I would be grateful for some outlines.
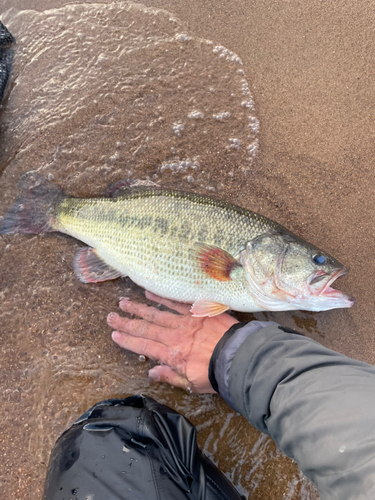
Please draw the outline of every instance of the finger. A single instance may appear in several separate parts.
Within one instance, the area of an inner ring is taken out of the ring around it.
[[[151,359],[164,363],[168,362],[168,358],[169,352],[168,348],[164,345],[152,340],[136,337],[117,331],[112,332],[112,337],[113,341],[117,343],[121,347],[125,349],[129,350],[137,354],[143,355]]]
[[[153,340],[162,343],[172,331],[168,329],[146,321],[144,320],[138,320],[121,317],[115,313],[110,313],[107,318],[107,322],[110,327],[123,333],[137,337],[141,337],[145,339]]]
[[[164,305],[167,307],[180,313],[180,314],[192,316],[191,315],[190,311],[191,305],[179,302],[171,301],[171,300],[160,297],[146,290],[145,295],[148,299]]]
[[[140,303],[131,301],[127,298],[122,298],[119,304],[120,307],[123,311],[140,317],[151,323],[154,323],[160,326],[171,328],[177,328],[181,323],[181,316],[165,311],[161,311],[157,308],[148,306]]]
[[[166,365],[159,365],[149,370],[149,376],[153,381],[164,382],[169,384],[173,386],[182,388],[186,390],[191,388],[188,380],[183,376],[179,374],[168,366]]]

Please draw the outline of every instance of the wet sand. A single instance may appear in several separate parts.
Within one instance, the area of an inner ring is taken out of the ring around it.
[[[144,5],[166,9],[184,22],[189,33],[221,44],[240,56],[255,105],[255,116],[260,120],[259,149],[251,166],[245,174],[236,165],[234,159],[217,158],[212,150],[204,156],[202,185],[192,184],[191,190],[206,192],[209,186],[215,186],[219,197],[242,205],[276,220],[304,238],[329,252],[350,268],[350,273],[336,286],[357,298],[353,309],[314,313],[294,312],[257,315],[296,328],[325,345],[347,355],[375,364],[374,319],[374,167],[374,71],[375,35],[372,29],[372,2],[329,4],[320,1],[260,2],[230,1],[210,2],[154,1],[144,0]],[[306,482],[301,482],[296,466],[216,397],[191,396],[164,386],[149,385],[147,377],[148,362],[140,364],[136,356],[122,352],[110,342],[110,331],[105,322],[107,313],[117,309],[117,299],[126,293],[141,298],[141,291],[125,280],[104,283],[93,288],[78,282],[72,274],[71,261],[78,244],[70,239],[53,235],[30,237],[15,235],[0,239],[1,349],[0,383],[2,394],[3,431],[0,438],[3,467],[0,478],[0,489],[4,498],[29,499],[40,498],[50,449],[58,435],[86,409],[101,399],[144,392],[180,410],[198,426],[200,445],[239,487],[241,493],[252,492],[251,498],[316,498]],[[43,147],[25,150],[22,157],[9,160],[0,179],[0,214],[4,214],[16,194],[16,184],[21,173],[39,166],[38,162],[50,161],[49,143],[64,143],[64,137],[47,135],[43,144],[41,131],[38,137]],[[60,179],[71,194],[90,195],[99,193],[100,178],[95,178],[94,189],[74,181],[75,172],[72,166],[68,178]],[[138,157],[139,171],[143,176],[156,172],[156,165],[165,159],[160,151],[152,156]],[[44,10],[44,2],[15,0],[11,4],[17,9]],[[7,123],[7,113],[17,111],[11,96],[0,116],[1,123]],[[167,171],[160,178],[163,185],[176,187],[176,178]],[[65,2],[51,0],[48,8],[63,6]],[[2,129],[1,136],[9,139],[11,131]],[[0,13],[10,6],[0,0]]]

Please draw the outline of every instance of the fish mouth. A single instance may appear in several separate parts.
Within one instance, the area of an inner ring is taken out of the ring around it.
[[[349,271],[344,267],[339,269],[331,275],[323,271],[319,271],[313,275],[312,279],[310,280],[309,287],[310,290],[313,295],[320,297],[343,299],[348,305],[350,307],[355,304],[355,299],[346,295],[341,291],[331,287],[332,283],[338,279],[346,275]],[[318,287],[314,286],[315,285],[321,282],[322,286]],[[326,280],[328,276],[330,276],[328,280]]]
[[[348,272],[349,271],[345,268],[341,268],[343,269],[340,269],[334,273],[333,274],[329,280],[324,286],[320,292],[320,295],[325,295],[330,294],[334,292],[338,292],[338,290],[331,288],[331,284],[339,278],[345,276]]]

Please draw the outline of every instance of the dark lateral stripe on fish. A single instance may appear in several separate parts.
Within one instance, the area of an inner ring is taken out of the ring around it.
[[[58,215],[62,217],[78,218],[83,221],[92,219],[92,210],[95,210],[95,219],[102,223],[115,224],[122,230],[127,230],[131,228],[141,230],[152,228],[155,233],[161,236],[177,237],[182,243],[191,239],[204,242],[210,231],[203,219],[201,223],[201,227],[193,225],[186,219],[182,227],[178,227],[164,216],[149,216],[140,214],[116,213],[116,221],[113,220],[113,213],[107,210],[108,209],[100,204],[104,201],[107,203],[120,203],[124,200],[127,201],[150,198],[155,198],[154,193],[148,189],[147,193],[138,192],[138,196],[125,196],[114,199],[104,198],[83,199],[67,198],[57,207]],[[218,230],[212,236],[212,243],[216,245],[223,245],[227,248],[235,248],[239,251],[244,248],[246,241],[242,234],[233,233],[230,231],[224,233]],[[175,200],[188,199],[188,195],[184,197],[180,195],[188,193],[165,191],[165,194]],[[236,216],[233,210],[230,214],[232,206],[228,204],[228,209],[225,216],[228,221]],[[281,230],[281,226],[272,226],[272,230]],[[211,205],[215,212],[218,210],[216,205]],[[241,214],[244,218],[249,216],[245,212]],[[221,209],[225,210],[225,206],[222,203]],[[169,196],[171,194],[178,194],[178,196]],[[201,202],[201,206],[209,205]],[[264,219],[264,223],[269,222],[268,219]],[[262,223],[262,218],[258,220]],[[159,188],[156,193],[159,194]]]
[[[354,300],[329,285],[346,271],[337,260],[291,233],[277,223],[243,208],[205,196],[166,189],[148,187],[129,189],[117,198],[75,198],[66,196],[60,188],[35,172],[23,175],[19,183],[20,195],[5,217],[1,233],[59,231],[78,239],[91,247],[80,250],[75,261],[76,274],[85,282],[95,282],[128,275],[136,284],[164,297],[193,304],[192,312],[199,316],[216,315],[229,308],[245,312],[294,310],[299,309],[316,311],[353,306]],[[325,279],[310,284],[323,270]],[[124,180],[123,187],[135,184]],[[206,240],[200,241],[199,234],[206,235]]]

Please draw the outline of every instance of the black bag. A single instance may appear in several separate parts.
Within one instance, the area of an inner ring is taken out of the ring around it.
[[[196,428],[182,415],[146,396],[134,396],[124,399],[114,399],[100,402],[88,411],[60,436],[51,454],[43,500],[123,500],[127,499],[156,500],[214,500],[241,499],[239,494],[214,464],[201,453],[196,442]]]
[[[12,35],[0,20],[0,104],[2,102],[5,90],[9,77],[11,69],[13,59],[14,55],[14,51],[9,47],[16,41]]]

